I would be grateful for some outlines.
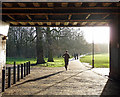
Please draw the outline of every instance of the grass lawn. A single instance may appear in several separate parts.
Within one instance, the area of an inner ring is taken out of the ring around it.
[[[109,68],[109,54],[95,54],[95,58],[94,59],[95,65],[93,65],[97,68]],[[88,55],[83,57],[80,59],[81,62],[90,63],[91,66],[92,60],[92,55]]]
[[[30,61],[31,64],[36,64],[36,60],[38,59],[34,58],[8,58],[7,56],[6,63],[7,64],[14,64],[14,60],[16,63],[17,64],[22,64],[26,62]],[[47,62],[47,58],[45,58],[46,63],[44,64],[38,64],[37,66],[51,67],[63,67],[64,65],[64,60],[61,56],[61,58],[56,58],[55,56],[54,61],[55,62]]]

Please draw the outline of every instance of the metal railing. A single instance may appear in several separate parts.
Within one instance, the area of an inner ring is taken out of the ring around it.
[[[28,75],[29,73],[30,75],[30,61],[23,64],[19,65],[18,64],[17,66],[15,61],[13,67],[7,67],[7,68],[2,70],[2,92],[6,91],[4,90],[10,87],[12,86],[10,85],[16,84],[16,81],[20,81],[20,79],[22,79]]]

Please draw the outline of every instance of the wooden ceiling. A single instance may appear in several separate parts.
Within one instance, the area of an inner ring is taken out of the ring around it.
[[[11,26],[47,26],[56,27],[54,26],[61,27],[72,27],[89,26],[108,26],[108,25],[110,21],[113,17],[115,15],[120,14],[120,2],[81,2],[3,2],[2,5],[2,20],[6,22],[9,22]]]

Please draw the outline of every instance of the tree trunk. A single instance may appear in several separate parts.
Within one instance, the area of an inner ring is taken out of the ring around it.
[[[51,28],[47,27],[47,34],[46,32],[48,46],[48,62],[54,62],[53,58],[52,47],[52,42],[50,29]]]
[[[43,49],[42,40],[43,36],[42,35],[41,28],[40,27],[36,27],[36,33],[37,37],[36,44],[37,58],[37,64],[41,64],[45,63],[43,53]]]

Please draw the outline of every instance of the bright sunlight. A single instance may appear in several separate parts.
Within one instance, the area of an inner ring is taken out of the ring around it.
[[[109,39],[110,35],[109,37],[110,32],[110,28],[108,27],[81,27],[80,29],[84,32],[85,38],[87,42],[92,43],[93,38],[94,40],[94,42],[97,43],[109,43]]]

